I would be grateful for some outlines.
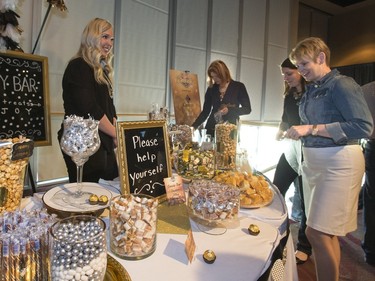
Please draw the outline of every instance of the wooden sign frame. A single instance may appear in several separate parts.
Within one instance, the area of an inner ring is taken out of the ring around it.
[[[0,134],[0,138],[6,138],[17,137],[21,135],[33,139],[35,146],[44,146],[51,145],[51,127],[49,102],[48,57],[7,50],[6,52],[0,52],[0,66],[1,70],[0,83],[0,99],[4,101],[0,109],[0,117],[1,123]]]
[[[145,194],[153,197],[166,199],[166,191],[164,183],[164,178],[171,177],[172,173],[170,160],[169,141],[167,126],[165,121],[118,121],[116,127],[118,143],[118,154],[121,189],[121,194],[127,194],[131,193],[138,194]]]

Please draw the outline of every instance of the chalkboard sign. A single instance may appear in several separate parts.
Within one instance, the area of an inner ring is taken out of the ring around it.
[[[166,197],[166,192],[164,182],[164,178],[170,177],[171,173],[169,147],[169,140],[167,132],[166,121],[125,121],[123,122],[117,122],[117,131],[120,174],[122,193],[146,194],[155,197]]]
[[[23,52],[8,51],[4,52],[0,52],[0,105],[0,139],[17,137],[21,135],[29,138],[34,141],[35,146],[51,145],[49,106],[48,65],[48,61],[46,57],[22,53]]]

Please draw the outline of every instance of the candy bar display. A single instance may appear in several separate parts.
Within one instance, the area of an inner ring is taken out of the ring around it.
[[[19,137],[21,138],[4,139],[0,141],[0,214],[6,211],[13,211],[19,208],[23,194],[24,183],[24,179],[27,163],[28,165],[28,156],[30,151],[25,154],[25,157],[18,157],[14,160],[13,148],[17,145],[26,144],[30,142],[30,140],[25,138]]]
[[[236,158],[237,136],[237,126],[233,124],[229,123],[223,123],[219,124],[216,124],[215,129],[215,134],[216,156],[216,168],[220,170],[232,170],[236,168]]]
[[[240,205],[239,200],[239,190],[230,185],[208,180],[194,180],[189,184],[188,201],[188,205],[190,213],[197,218],[210,221],[221,221],[237,219]]]
[[[145,258],[151,255],[156,250],[156,236],[158,199],[142,194],[133,195],[132,193],[127,195],[121,195],[112,199],[110,209],[110,247],[112,252],[121,258],[136,260]]]
[[[1,268],[0,273],[0,280],[5,281],[40,281],[49,280],[49,237],[48,232],[52,224],[56,222],[56,217],[48,215],[44,210],[25,212],[27,211],[4,212],[0,217],[0,264]]]
[[[51,254],[51,281],[70,280],[83,280],[100,281],[104,280],[107,263],[106,228],[104,221],[96,217],[85,215],[79,215],[64,219],[54,224],[51,228],[51,240],[50,238]]]

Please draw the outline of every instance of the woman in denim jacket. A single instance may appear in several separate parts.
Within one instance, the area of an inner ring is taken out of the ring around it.
[[[353,79],[342,75],[336,70],[330,70],[330,50],[320,38],[311,37],[305,39],[297,44],[290,54],[291,61],[297,66],[299,71],[307,81],[311,81],[307,87],[306,91],[301,100],[299,111],[302,125],[293,126],[287,131],[286,136],[292,139],[301,139],[303,144],[303,154],[302,173],[307,223],[306,234],[312,246],[315,260],[316,270],[318,280],[339,280],[340,248],[338,236],[344,236],[348,233],[355,230],[357,226],[357,210],[358,198],[365,167],[363,154],[358,140],[369,137],[373,128],[373,120],[360,87]]]

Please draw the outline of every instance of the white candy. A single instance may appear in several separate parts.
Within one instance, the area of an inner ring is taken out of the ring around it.
[[[88,265],[87,265],[82,268],[83,272],[86,272],[92,268]]]

